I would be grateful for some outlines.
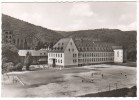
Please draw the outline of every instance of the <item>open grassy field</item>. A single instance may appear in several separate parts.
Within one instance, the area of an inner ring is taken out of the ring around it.
[[[127,66],[113,65],[102,64],[98,65],[93,65],[85,66],[77,68],[65,68],[61,70],[57,69],[48,69],[35,71],[15,72],[9,73],[9,75],[14,75],[18,76],[25,85],[26,86],[16,85],[18,84],[13,84],[12,81],[7,84],[3,82],[2,87],[2,96],[11,97],[66,97],[73,97],[87,94],[92,93],[94,93],[106,91],[123,88],[129,88],[136,85],[136,67],[125,67]],[[93,72],[93,77],[92,75]],[[103,78],[102,76],[103,73]]]

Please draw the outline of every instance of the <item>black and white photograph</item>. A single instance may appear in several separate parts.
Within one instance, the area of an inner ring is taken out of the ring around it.
[[[137,1],[76,1],[60,2],[1,2],[1,98],[8,98],[29,98],[40,97],[44,98],[53,97],[78,97],[76,98],[99,97],[137,97]]]

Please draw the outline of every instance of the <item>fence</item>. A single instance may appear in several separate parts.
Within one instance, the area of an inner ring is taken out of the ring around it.
[[[11,83],[15,84],[15,85],[19,83],[23,86],[25,86],[25,85],[18,76],[14,75],[12,75],[4,74],[3,77],[3,81],[9,80],[10,82],[11,80]]]

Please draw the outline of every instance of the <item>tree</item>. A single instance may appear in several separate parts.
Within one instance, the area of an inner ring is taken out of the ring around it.
[[[14,63],[12,62],[7,62],[9,63],[4,63],[3,66],[2,72],[4,73],[5,72],[14,71],[15,67],[14,69]]]
[[[26,39],[25,40],[24,45],[24,49],[27,49],[28,47]]]
[[[32,57],[31,53],[27,52],[24,63],[25,63],[26,67],[26,70],[30,70],[29,67],[32,63]]]
[[[39,41],[35,47],[36,50],[38,50],[44,47],[44,46],[43,42]]]
[[[16,63],[15,70],[20,71],[22,71],[23,65],[20,63],[18,63],[17,65]]]
[[[15,64],[19,62],[19,59],[18,50],[14,45],[10,44],[2,44],[2,63],[13,62]]]
[[[53,42],[50,42],[49,47],[50,49],[53,48]]]

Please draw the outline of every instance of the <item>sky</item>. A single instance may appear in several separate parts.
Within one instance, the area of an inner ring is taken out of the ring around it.
[[[72,3],[68,2],[64,3],[2,3],[2,13],[11,16],[25,21],[36,25],[44,27],[49,29],[61,31],[71,31],[80,30],[97,29],[101,28],[118,29],[125,31],[132,30],[137,30],[137,7],[136,2],[71,2]]]

